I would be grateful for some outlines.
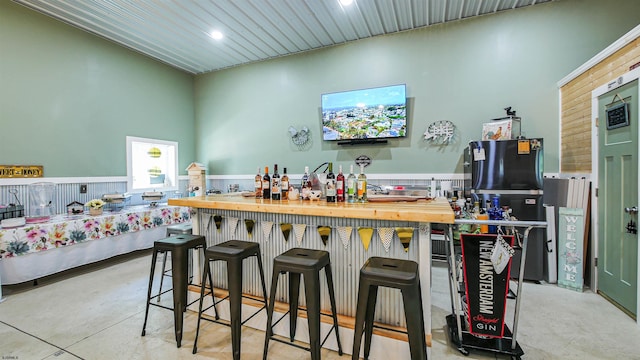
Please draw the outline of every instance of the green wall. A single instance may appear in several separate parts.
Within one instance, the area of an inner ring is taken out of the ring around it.
[[[200,75],[195,78],[196,149],[198,160],[208,165],[210,174],[251,174],[259,166],[278,164],[289,168],[289,173],[301,173],[305,165],[314,166],[327,160],[347,165],[358,155],[364,154],[373,157],[373,163],[367,170],[373,173],[450,173],[462,171],[461,154],[468,141],[480,138],[482,123],[505,115],[503,107],[512,106],[523,119],[522,127],[525,136],[545,138],[545,172],[559,172],[559,104],[557,82],[562,78],[640,23],[640,2],[633,0],[602,1],[596,0],[565,0],[413,31],[362,40],[334,47]],[[409,137],[380,146],[341,146],[321,141],[320,106],[321,93],[394,84],[406,83],[410,117]],[[457,141],[450,146],[433,146],[422,138],[428,124],[439,120],[451,120],[459,129]],[[305,124],[311,129],[313,142],[309,148],[301,150],[290,143],[287,130],[291,124],[298,128]]]
[[[8,1],[0,1],[0,164],[19,164],[44,165],[45,177],[126,176],[126,150],[125,139],[127,135],[179,141],[179,161],[181,174],[195,157],[194,130],[193,77],[149,58]]]
[[[256,168],[275,163],[288,167],[290,173],[301,173],[305,165],[313,166],[325,161],[347,164],[362,153],[374,159],[368,173],[449,173],[461,171],[461,151],[469,140],[479,138],[483,121],[504,115],[503,108],[511,105],[523,119],[523,132],[530,137],[545,137],[545,171],[559,171],[558,99],[557,81],[640,23],[640,1],[564,0],[423,29],[347,43],[342,45],[196,76],[190,75],[11,2],[0,1],[0,164],[23,164],[44,165],[47,177],[126,176],[125,135],[148,137],[180,142],[180,172],[193,160],[207,164],[210,174],[253,174]],[[406,82],[409,100],[409,137],[381,146],[343,147],[321,141],[320,95],[324,93]],[[448,146],[434,146],[423,140],[423,134],[430,122],[449,119],[459,127],[457,142]],[[312,144],[303,150],[290,143],[287,130],[290,124],[298,128],[305,125],[312,129]]]

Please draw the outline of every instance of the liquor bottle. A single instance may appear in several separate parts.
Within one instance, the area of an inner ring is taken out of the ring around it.
[[[277,164],[274,164],[274,170],[273,174],[271,178],[271,199],[274,200],[280,200],[281,198],[281,191],[280,176],[278,172]]]
[[[342,165],[339,165],[339,172],[336,178],[336,198],[337,202],[344,202],[345,200],[345,178],[343,174]]]
[[[473,204],[473,213],[476,217],[477,219],[477,215],[481,212],[480,211],[479,201],[474,201]]]
[[[301,196],[303,200],[308,200],[310,199],[311,191],[311,183],[309,179],[309,167],[305,165],[305,169],[304,174],[301,181]]]
[[[271,179],[268,172],[268,166],[265,166],[265,173],[263,177],[262,184],[263,199],[270,199],[271,197],[270,186],[271,188]]]
[[[328,172],[326,178],[326,201],[329,202],[336,202],[336,177],[334,173],[333,172],[333,166],[332,162],[329,162],[328,168]]]
[[[283,168],[283,174],[281,180],[281,196],[283,200],[287,200],[288,198],[289,186],[289,178],[287,174],[287,167]]]
[[[256,176],[255,177],[254,187],[255,193],[255,197],[257,198],[261,198],[262,196],[262,176],[260,173],[260,168],[258,167]]]
[[[355,202],[356,200],[356,192],[357,182],[356,177],[353,172],[353,164],[351,164],[350,167],[350,172],[347,178],[347,201],[351,203]]]
[[[357,182],[357,201],[362,203],[367,202],[367,179],[365,174],[364,173],[364,164],[360,164],[360,174],[358,175]]]

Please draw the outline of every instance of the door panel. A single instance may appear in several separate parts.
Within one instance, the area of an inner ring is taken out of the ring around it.
[[[599,129],[599,195],[598,221],[599,225],[598,244],[598,283],[599,291],[634,315],[637,315],[637,275],[638,243],[637,234],[632,234],[627,231],[627,224],[632,220],[637,223],[637,215],[624,212],[625,207],[637,206],[638,196],[638,80],[611,91],[599,97]],[[629,103],[629,125],[607,130],[606,110],[624,102]]]

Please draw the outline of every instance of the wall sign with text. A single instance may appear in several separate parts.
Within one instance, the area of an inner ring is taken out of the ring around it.
[[[43,177],[43,166],[33,165],[0,165],[0,178],[36,178]]]

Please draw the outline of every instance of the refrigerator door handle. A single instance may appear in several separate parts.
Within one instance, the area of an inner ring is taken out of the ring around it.
[[[497,190],[475,189],[471,189],[470,192],[477,194],[494,194],[499,195],[497,194],[510,195],[543,195],[543,190],[533,190],[535,189],[529,190]]]

